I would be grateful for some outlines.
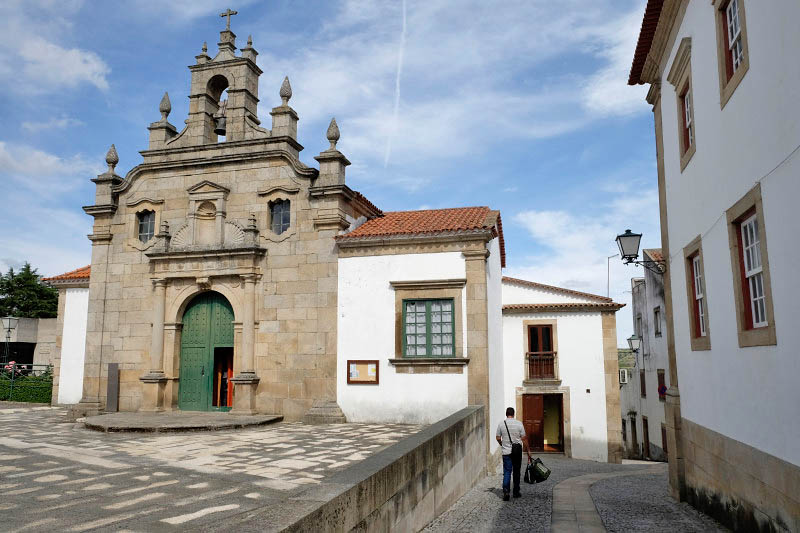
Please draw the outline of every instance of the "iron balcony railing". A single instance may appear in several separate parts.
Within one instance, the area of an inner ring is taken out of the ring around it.
[[[557,379],[557,370],[556,357],[557,355],[555,351],[550,351],[546,352],[526,352],[526,375],[528,380],[543,379]]]

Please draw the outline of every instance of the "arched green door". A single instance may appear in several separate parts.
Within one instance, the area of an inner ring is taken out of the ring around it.
[[[208,292],[195,297],[184,312],[181,339],[179,394],[178,407],[183,410],[196,410],[203,411],[215,409],[212,405],[215,365],[215,350],[222,348],[233,348],[234,331],[233,326],[234,315],[231,305],[224,296],[215,292]]]

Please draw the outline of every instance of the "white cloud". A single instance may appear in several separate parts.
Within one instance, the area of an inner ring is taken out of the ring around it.
[[[103,171],[100,158],[97,162],[86,160],[83,156],[77,155],[70,158],[63,158],[26,145],[12,144],[0,141],[0,180],[4,182],[14,181],[20,186],[44,196],[54,196],[74,189],[82,183]],[[30,198],[34,204],[42,198]]]
[[[653,188],[641,190],[639,184],[620,182],[599,187],[600,191],[614,189],[636,194],[636,202],[629,201],[632,194],[605,195],[607,199],[588,211],[575,213],[561,209],[522,211],[511,218],[513,223],[523,227],[538,247],[539,252],[509,266],[508,275],[605,296],[607,289],[607,277],[610,277],[610,295],[614,300],[629,305],[617,313],[617,331],[621,347],[631,328],[630,299],[630,278],[643,275],[640,268],[623,265],[618,257],[607,258],[617,252],[615,236],[629,227],[644,234],[643,247],[660,247],[657,190]]]
[[[601,37],[604,44],[598,51],[597,56],[605,61],[606,65],[595,73],[586,83],[583,98],[583,106],[592,113],[600,116],[627,115],[648,109],[645,99],[647,86],[626,86],[640,27],[643,6],[604,28]]]
[[[35,133],[46,130],[58,130],[70,127],[83,126],[84,122],[74,118],[63,116],[60,118],[55,118],[45,121],[23,121],[21,124],[22,129],[31,133]]]
[[[71,19],[83,5],[81,1],[58,2],[50,0],[34,0],[27,2],[10,0],[0,5],[0,77],[8,89],[24,94],[52,92],[64,88],[73,88],[87,83],[104,91],[109,88],[108,79],[111,69],[97,53],[89,50],[62,44],[68,37],[72,29]]]
[[[488,150],[501,142],[550,138],[578,130],[600,117],[647,109],[646,104],[637,107],[627,103],[643,99],[639,93],[623,97],[624,103],[603,101],[605,106],[585,104],[589,95],[599,94],[601,79],[618,94],[628,92],[626,71],[619,75],[620,65],[631,62],[633,47],[627,36],[634,35],[643,10],[639,2],[631,12],[621,12],[617,2],[599,0],[588,5],[584,0],[507,2],[502,8],[479,0],[455,3],[445,0],[408,1],[404,35],[402,3],[393,1],[373,2],[350,0],[338,5],[338,11],[315,34],[299,36],[264,31],[254,35],[263,74],[260,90],[264,114],[276,97],[284,74],[290,77],[295,94],[291,103],[302,119],[301,134],[322,140],[329,117],[335,115],[342,131],[341,149],[371,170],[363,175],[376,179],[384,173],[377,171],[388,163],[388,171],[422,160],[430,162]],[[565,63],[564,58],[577,54],[599,58],[597,70],[564,71],[551,65]],[[402,56],[402,93],[398,92],[399,60]]]
[[[148,16],[152,16],[157,13],[168,16],[163,21],[170,23],[190,21],[202,16],[215,15],[224,12],[227,8],[217,0],[136,0],[132,3],[139,11]],[[255,2],[255,0],[237,0],[234,7],[242,14],[242,8]],[[233,29],[237,20],[235,15],[230,18]]]

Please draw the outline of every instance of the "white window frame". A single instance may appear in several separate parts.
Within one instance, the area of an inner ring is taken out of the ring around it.
[[[738,0],[730,0],[725,10],[725,21],[727,25],[728,35],[728,49],[732,59],[733,73],[735,73],[741,65],[744,57],[744,52],[742,40],[741,26],[739,16],[739,11]]]
[[[693,105],[690,87],[687,87],[686,91],[682,96],[684,104],[684,117],[685,127],[688,133],[688,144],[685,148],[687,151],[694,143],[693,118]]]
[[[698,315],[699,331],[699,336],[704,337],[707,335],[705,320],[704,299],[704,295],[702,283],[702,275],[700,267],[700,258],[699,254],[692,257],[692,265],[694,281],[696,307],[696,311]]]
[[[144,244],[150,241],[155,236],[156,214],[153,210],[146,209],[136,213],[136,217],[137,239]],[[147,220],[143,219],[147,216]],[[143,240],[143,236],[147,238]]]
[[[750,305],[754,329],[755,328],[768,326],[768,319],[766,313],[766,298],[764,290],[763,269],[760,246],[760,237],[757,216],[754,214],[740,224],[740,228],[742,240],[742,251],[746,282],[747,282],[750,294]]]

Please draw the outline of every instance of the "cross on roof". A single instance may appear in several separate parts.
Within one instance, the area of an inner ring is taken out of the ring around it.
[[[227,17],[226,30],[226,31],[230,31],[230,16],[232,15],[236,15],[239,13],[236,11],[234,11],[229,8],[226,10],[227,11],[220,14],[220,17]]]

